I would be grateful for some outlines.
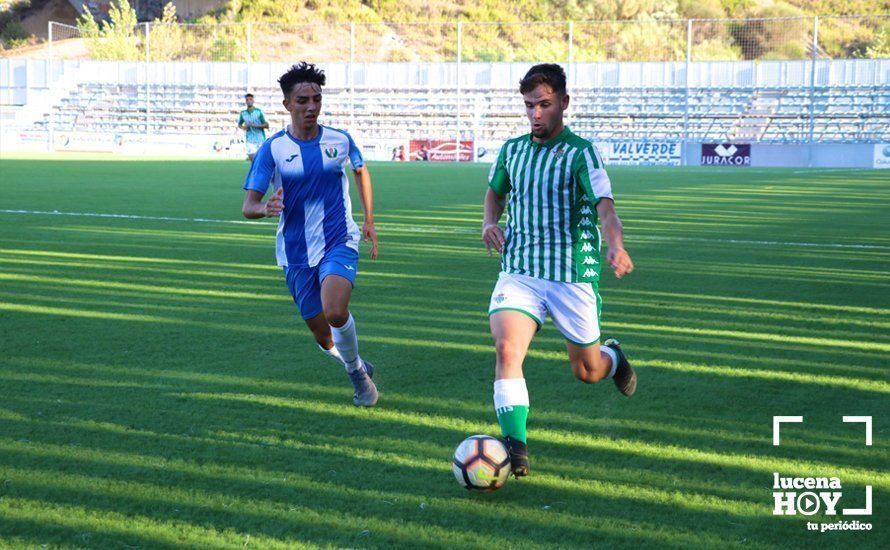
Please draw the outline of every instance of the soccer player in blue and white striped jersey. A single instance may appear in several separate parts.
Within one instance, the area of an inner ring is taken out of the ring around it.
[[[284,97],[283,105],[290,114],[291,124],[265,141],[258,150],[244,184],[246,192],[242,211],[246,218],[280,217],[277,234],[276,251],[278,265],[284,269],[287,285],[302,316],[323,352],[343,363],[355,389],[353,400],[356,405],[369,407],[376,404],[379,395],[372,379],[374,367],[359,355],[355,321],[348,308],[357,270],[359,242],[362,236],[371,243],[371,259],[376,259],[378,243],[374,225],[371,180],[361,152],[347,132],[318,124],[325,76],[315,65],[302,62],[291,67],[279,80]],[[353,219],[345,167],[348,163],[353,169],[364,214],[361,231]],[[271,196],[267,201],[262,200],[271,186]]]

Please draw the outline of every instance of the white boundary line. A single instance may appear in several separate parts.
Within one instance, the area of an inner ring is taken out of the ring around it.
[[[752,245],[767,245],[868,250],[890,250],[890,246],[855,244],[798,242],[732,239],[713,239],[678,237],[634,236],[634,240],[645,241],[689,242]],[[229,220],[215,219],[136,215],[105,213],[89,213],[75,212],[22,210],[0,209],[0,214],[45,215],[141,220],[233,224],[255,224],[263,222],[240,220]],[[479,231],[462,228],[432,225],[426,226],[408,226],[395,223],[384,223],[377,225],[386,228],[401,229],[410,231],[430,233],[446,233],[475,234]]]
[[[198,218],[132,215],[123,214],[64,212],[56,210],[49,211],[13,210],[5,209],[1,209],[0,213],[7,214],[42,215],[55,215],[64,216],[87,217],[146,220],[163,221],[180,221],[189,222],[212,223],[245,224],[257,223],[255,222],[240,220],[225,220]]]

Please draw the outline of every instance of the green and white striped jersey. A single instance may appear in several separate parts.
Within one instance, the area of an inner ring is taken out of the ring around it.
[[[489,174],[489,187],[501,197],[509,193],[502,269],[506,272],[557,281],[598,283],[600,271],[600,235],[596,205],[601,198],[612,198],[611,185],[598,152],[592,143],[574,134],[566,127],[560,135],[544,143],[533,142],[530,134],[509,140],[504,144]]]

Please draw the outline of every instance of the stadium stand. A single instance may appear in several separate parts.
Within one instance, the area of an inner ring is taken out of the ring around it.
[[[697,87],[687,89],[683,87],[623,87],[573,90],[570,125],[582,135],[592,135],[601,140],[672,139],[774,142],[861,142],[890,140],[890,85],[803,88]],[[515,90],[483,88],[461,89],[460,100],[453,89],[416,88],[348,90],[328,87],[325,92],[323,120],[329,125],[347,128],[367,139],[390,138],[396,135],[411,138],[454,138],[459,105],[462,135],[482,140],[498,141],[527,129]],[[193,84],[124,85],[93,82],[76,85],[34,128],[70,131],[170,134],[234,134],[245,87]],[[250,90],[256,95],[256,104],[264,110],[273,130],[283,127],[287,122],[280,105],[280,91],[273,86]]]

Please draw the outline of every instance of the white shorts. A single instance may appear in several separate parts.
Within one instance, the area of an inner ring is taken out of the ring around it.
[[[255,155],[257,152],[261,145],[261,144],[249,142],[245,142],[245,146],[246,154],[249,155]]]
[[[601,304],[598,293],[590,283],[562,282],[536,278],[524,275],[501,272],[491,298],[489,309],[489,316],[497,311],[512,310],[528,315],[541,327],[548,314],[565,338],[576,345],[587,346],[595,344],[600,339],[599,310]]]

